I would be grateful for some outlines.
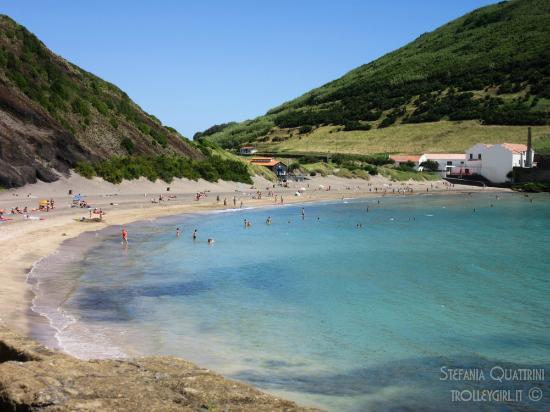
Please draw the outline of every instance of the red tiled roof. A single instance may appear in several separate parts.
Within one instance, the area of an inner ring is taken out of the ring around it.
[[[519,153],[527,151],[527,146],[523,144],[517,144],[507,143],[503,143],[502,146],[511,151],[515,153]]]
[[[427,154],[429,153],[425,154],[425,155],[428,160],[447,160],[445,159],[454,160],[465,160],[466,156],[464,153],[439,153]]]
[[[277,164],[281,162],[277,160],[272,158],[254,158],[249,161],[252,163],[258,165],[272,167],[270,166],[274,166]]]
[[[389,157],[396,162],[405,162],[409,161],[414,162],[418,162],[421,156],[419,155],[393,155]]]

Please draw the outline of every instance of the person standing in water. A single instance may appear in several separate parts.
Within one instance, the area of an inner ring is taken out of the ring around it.
[[[125,228],[124,226],[122,229],[121,235],[122,241],[121,243],[125,245],[128,245],[128,233]]]
[[[266,224],[269,225],[271,225],[272,221],[271,215],[270,217],[269,215],[266,221]]]
[[[197,229],[194,229],[192,236],[192,239],[195,240],[197,239],[198,234]]]
[[[178,237],[180,237],[180,230],[178,226],[176,229],[176,237],[180,238]]]
[[[306,218],[305,217],[305,211],[304,207],[302,207],[301,212],[302,219]]]

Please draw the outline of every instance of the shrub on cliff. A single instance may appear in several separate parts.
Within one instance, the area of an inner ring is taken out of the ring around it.
[[[208,181],[215,182],[219,180],[233,181],[251,184],[252,181],[246,164],[235,160],[225,159],[215,155],[203,160],[194,160],[177,155],[139,156],[117,157],[95,163],[84,162],[77,164],[75,170],[80,174],[88,178],[96,175],[114,184],[118,184],[125,180],[134,180],[143,176],[152,181],[159,179],[169,183],[175,178],[184,178],[195,180],[202,178]]]

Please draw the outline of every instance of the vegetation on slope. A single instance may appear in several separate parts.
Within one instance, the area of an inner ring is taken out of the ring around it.
[[[289,133],[296,137],[322,125],[342,125],[343,131],[393,128],[397,125],[432,122],[476,120],[484,125],[550,125],[550,51],[547,46],[550,35],[550,2],[543,0],[513,0],[481,8],[420,37],[406,46],[352,71],[341,78],[271,110],[266,115],[246,122],[211,128],[207,137],[227,148],[234,148],[244,143],[259,142],[278,144],[277,137],[270,136],[275,129],[296,129]]]
[[[175,178],[184,178],[195,180],[201,178],[211,182],[216,182],[221,179],[223,180],[247,183],[252,183],[248,166],[245,162],[230,158],[218,152],[224,152],[211,145],[196,145],[206,156],[201,160],[195,160],[175,154],[152,156],[142,156],[138,155],[122,157],[116,157],[96,162],[79,162],[75,168],[78,173],[88,178],[98,176],[112,183],[120,183],[124,180],[131,180],[145,177],[153,182],[159,179],[169,183]]]
[[[0,18],[0,82],[7,85],[14,94],[21,93],[44,109],[45,114],[49,116],[88,151],[87,156],[95,158],[104,159],[114,155],[177,153],[195,158],[203,157],[176,130],[162,125],[158,119],[146,113],[138,106],[120,89],[54,54],[32,33],[3,14]]]

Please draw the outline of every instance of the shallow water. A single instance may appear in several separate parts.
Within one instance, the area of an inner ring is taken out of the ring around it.
[[[128,225],[130,247],[121,247],[118,230],[114,228],[65,243],[56,255],[39,263],[29,278],[37,294],[33,308],[48,317],[56,330],[55,344],[82,358],[144,354],[173,354],[299,402],[334,410],[399,410],[405,407],[427,410],[480,408],[480,402],[451,402],[451,389],[494,389],[524,390],[522,402],[484,402],[486,408],[528,407],[536,409],[550,407],[548,378],[534,382],[499,382],[488,379],[488,371],[495,366],[506,368],[545,368],[550,375],[550,256],[550,197],[543,195],[527,198],[518,194],[475,194],[471,196],[417,196],[359,200],[305,206],[305,219],[301,219],[301,206],[181,216]],[[487,374],[483,382],[441,380],[441,367],[480,368]],[[526,398],[528,389],[538,385],[543,391],[543,399],[535,403]],[[251,228],[244,229],[244,217],[254,222]],[[190,240],[194,228],[200,234],[197,242]],[[180,238],[175,237],[176,226],[184,230]],[[216,239],[213,247],[206,244],[207,237]],[[268,215],[274,220],[272,225],[264,224]]]

